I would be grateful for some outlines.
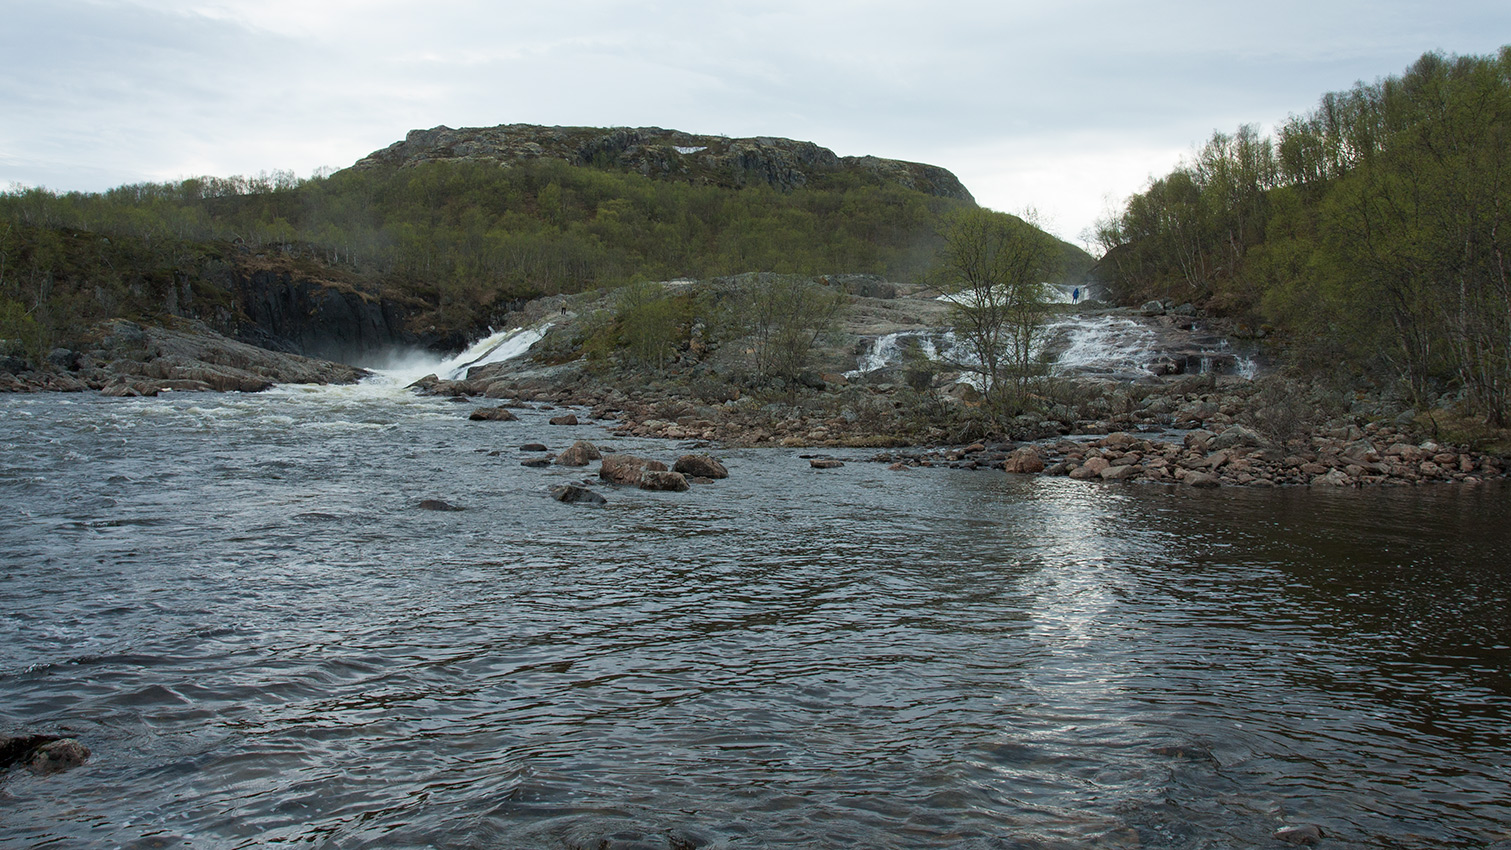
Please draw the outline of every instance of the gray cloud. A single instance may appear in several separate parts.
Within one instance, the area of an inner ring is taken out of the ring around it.
[[[0,41],[0,185],[11,181],[87,191],[138,180],[344,165],[418,127],[524,123],[661,126],[733,135],[781,135],[814,140],[845,154],[867,153],[933,162],[956,170],[985,205],[1012,210],[1030,204],[1050,212],[1061,235],[1075,236],[1106,204],[1101,186],[1126,194],[1212,132],[1246,122],[1272,123],[1310,108],[1323,93],[1401,70],[1425,50],[1483,54],[1499,48],[1494,34],[1511,32],[1511,8],[1500,2],[1272,2],[1263,7],[1191,2],[944,2],[932,6],[895,2],[647,3],[584,0],[570,5],[332,0],[25,0],[12,4]]]

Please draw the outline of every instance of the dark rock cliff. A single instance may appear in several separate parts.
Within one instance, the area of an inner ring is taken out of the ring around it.
[[[354,362],[398,346],[430,346],[444,341],[436,334],[417,333],[409,326],[414,307],[378,296],[298,277],[288,272],[260,270],[237,276],[234,289],[245,320],[235,334],[243,340],[265,348],[344,362]]]
[[[436,161],[463,160],[495,161],[504,164],[530,159],[555,158],[577,165],[633,170],[649,177],[735,187],[766,184],[781,191],[791,191],[834,175],[849,174],[884,183],[891,183],[937,196],[973,201],[971,194],[950,171],[933,165],[872,157],[842,157],[814,143],[773,137],[741,138],[692,134],[659,128],[615,128],[551,127],[517,124],[492,127],[452,129],[444,126],[409,132],[405,139],[360,160],[354,168],[393,167]]]

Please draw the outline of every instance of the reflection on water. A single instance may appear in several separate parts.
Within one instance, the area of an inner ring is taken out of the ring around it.
[[[1,782],[0,846],[246,846],[299,841],[338,847],[687,846],[1262,847],[1280,824],[1318,822],[1336,847],[1479,846],[1511,835],[1511,779],[1505,768],[1511,677],[1511,491],[1497,487],[1335,492],[1197,492],[935,469],[899,473],[861,462],[819,473],[787,451],[741,450],[726,455],[732,478],[681,495],[610,489],[604,509],[569,508],[544,497],[549,485],[582,478],[583,470],[521,468],[519,444],[587,438],[671,460],[670,444],[607,438],[597,426],[547,426],[547,411],[524,411],[521,423],[467,423],[469,406],[366,386],[236,396],[0,398],[0,570],[0,732],[70,730],[96,753],[86,767],[45,779],[13,773]],[[423,497],[467,506],[460,514],[415,510]]]

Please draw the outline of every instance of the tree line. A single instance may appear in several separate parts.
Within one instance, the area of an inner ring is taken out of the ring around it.
[[[1511,52],[1507,47],[1494,56],[1424,55],[1402,74],[1325,95],[1313,111],[1287,119],[1271,138],[1246,125],[1232,134],[1216,133],[1191,159],[1128,200],[1122,211],[1099,225],[1098,233],[1123,300],[1162,297],[1201,302],[1214,311],[1266,321],[1288,333],[1294,351],[1302,360],[1396,381],[1410,400],[1423,405],[1448,393],[1499,426],[1511,419]]]
[[[785,193],[761,185],[740,189],[649,179],[641,175],[542,159],[510,165],[462,161],[424,163],[402,168],[353,169],[301,179],[288,172],[229,178],[199,177],[175,182],[135,184],[97,193],[58,193],[39,188],[17,188],[0,195],[0,338],[59,339],[91,319],[160,312],[190,285],[200,286],[250,254],[295,258],[360,286],[421,298],[459,325],[486,325],[495,306],[537,296],[624,285],[635,281],[714,277],[752,271],[811,276],[845,270],[911,280],[929,268],[940,244],[939,221],[967,203],[933,196],[859,175],[833,175],[822,186]]]

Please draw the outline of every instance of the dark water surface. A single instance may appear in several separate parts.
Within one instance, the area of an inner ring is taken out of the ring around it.
[[[547,411],[525,411],[521,423],[467,423],[468,406],[362,388],[130,400],[80,396],[0,397],[0,733],[70,731],[94,750],[88,765],[48,779],[16,771],[0,780],[0,847],[247,847],[281,843],[331,847],[1265,847],[1286,823],[1320,823],[1331,847],[1481,847],[1511,837],[1511,496],[1504,486],[1214,493],[941,470],[890,471],[866,462],[818,473],[788,450],[727,452],[732,478],[677,495],[606,489],[606,508],[565,507],[543,494],[584,470],[520,468],[518,445],[539,439],[559,450],[578,436],[672,460],[673,444],[607,438],[599,427],[549,427]],[[444,498],[469,510],[444,514],[415,509],[420,498]]]

